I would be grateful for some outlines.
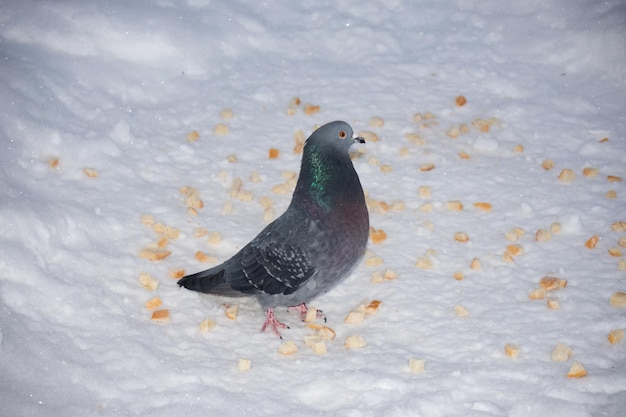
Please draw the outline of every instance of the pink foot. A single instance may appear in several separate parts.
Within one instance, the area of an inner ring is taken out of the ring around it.
[[[288,307],[288,311],[290,312],[295,311],[300,313],[300,317],[302,321],[304,321],[306,317],[308,310],[308,306],[307,308],[306,303],[302,303],[302,304],[296,306],[292,306]],[[319,319],[324,319],[325,322],[327,320],[326,319],[321,310],[316,310],[316,317]]]
[[[289,327],[285,324],[279,321],[275,317],[274,312],[274,308],[268,308],[266,315],[266,319],[261,329],[261,332],[264,332],[269,325],[275,335],[282,339],[282,337],[279,332],[278,328],[288,329]]]

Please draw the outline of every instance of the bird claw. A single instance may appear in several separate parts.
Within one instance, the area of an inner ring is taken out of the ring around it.
[[[295,311],[300,313],[300,317],[302,321],[305,321],[306,316],[309,309],[306,304],[307,303],[301,303],[303,304],[288,307],[288,311],[290,312]],[[322,310],[316,309],[316,318],[319,319],[323,319],[325,323],[326,322],[326,318],[323,313]]]
[[[273,333],[281,339],[283,338],[277,328],[289,329],[289,326],[277,320],[275,317],[273,308],[269,308],[266,314],[266,319],[263,325],[262,324],[261,332],[264,332],[268,326],[272,329]]]

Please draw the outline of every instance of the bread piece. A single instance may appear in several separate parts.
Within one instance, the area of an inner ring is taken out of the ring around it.
[[[274,148],[270,148],[268,154],[269,159],[275,159],[279,157],[280,151],[279,149]]]
[[[398,275],[398,274],[395,270],[389,269],[385,269],[383,276],[384,279],[387,280],[393,280],[397,279]]]
[[[458,317],[467,317],[471,314],[470,313],[464,306],[460,305],[456,305],[454,308],[455,312]]]
[[[217,262],[217,258],[208,255],[202,251],[197,251],[194,256],[199,262],[206,263],[211,262],[215,263]]]
[[[453,274],[453,278],[458,281],[463,280],[464,278],[464,273],[461,271],[455,271]]]
[[[382,271],[374,271],[371,276],[371,281],[374,283],[380,283],[384,280]]]
[[[598,143],[604,143],[609,142],[609,138],[607,137],[605,137],[603,138],[599,140],[598,139]]]
[[[523,246],[516,244],[508,244],[506,250],[513,256],[518,256],[522,254],[523,254],[524,250]]]
[[[616,329],[609,332],[607,338],[610,344],[616,344],[620,342],[620,341],[624,339],[625,333],[623,329]]]
[[[506,232],[505,231],[505,236],[506,240],[511,241],[515,241],[524,236],[525,232],[524,230],[518,227],[516,227],[512,229]]]
[[[521,350],[519,346],[514,344],[506,344],[504,347],[505,355],[509,357],[514,358],[518,356],[521,352]]]
[[[558,310],[560,307],[560,301],[557,299],[552,298],[548,298],[547,301],[547,305],[548,309],[553,310]]]
[[[154,224],[155,220],[154,216],[145,214],[141,216],[141,221],[144,225],[148,226],[152,226]]]
[[[535,235],[535,240],[539,242],[543,242],[550,241],[552,237],[550,232],[548,230],[542,229],[538,229]]]
[[[325,341],[320,338],[319,336],[315,335],[311,335],[309,336],[305,336],[305,344],[316,354],[321,355],[327,353],[326,345]]]
[[[477,209],[488,212],[492,210],[492,206],[491,203],[483,202],[477,202],[473,204]]]
[[[565,362],[569,360],[573,355],[573,351],[566,345],[562,343],[558,343],[553,350],[551,354],[552,361],[559,362]]]
[[[585,246],[590,249],[591,249],[595,248],[600,239],[600,237],[596,234],[591,237],[585,242]]]
[[[505,250],[502,257],[504,262],[508,263],[512,263],[514,262],[513,255],[509,252]]]
[[[88,177],[93,178],[97,177],[99,174],[97,170],[93,168],[85,167],[83,169],[83,173]]]
[[[321,339],[326,340],[333,340],[336,336],[336,332],[332,328],[322,325],[315,323],[310,323],[306,326],[316,331],[316,335]],[[313,310],[316,312],[317,314],[317,310]],[[309,307],[309,312],[311,309]]]
[[[458,96],[457,96],[455,100],[455,104],[460,107],[465,105],[467,102],[466,96],[460,95]]]
[[[378,300],[372,300],[365,308],[365,314],[370,315],[372,315],[376,313],[382,304],[382,301]]]
[[[296,343],[292,341],[285,341],[279,346],[278,351],[279,354],[287,356],[295,354],[298,350]]]
[[[377,256],[373,256],[365,259],[365,263],[367,267],[375,267],[380,265],[384,262],[382,258]]]
[[[179,268],[175,269],[170,269],[168,273],[169,277],[175,279],[179,279],[184,277],[185,275],[185,269]]]
[[[618,232],[625,232],[626,230],[626,222],[622,221],[619,221],[612,224],[611,227],[612,230]]]
[[[228,304],[224,305],[224,312],[226,317],[230,320],[236,320],[238,316],[239,305],[226,305]]]
[[[470,237],[464,232],[458,232],[454,234],[454,239],[458,242],[465,243],[469,241],[470,239]]]
[[[611,182],[621,182],[623,181],[621,177],[612,175],[608,175],[607,178],[608,181]]]
[[[236,163],[238,160],[238,156],[237,158],[236,154],[229,154],[227,157],[227,161],[230,163]]]
[[[144,288],[151,291],[155,290],[158,286],[159,281],[158,280],[153,278],[149,273],[145,272],[140,272],[139,277],[139,281]]]
[[[555,164],[553,160],[551,159],[547,159],[542,162],[542,166],[545,170],[549,170],[553,168]]]
[[[379,244],[383,242],[387,237],[385,231],[382,229],[376,229],[372,227],[370,229],[370,240],[371,240],[373,244]]]
[[[208,318],[206,318],[200,323],[199,327],[199,331],[203,333],[209,332],[211,330],[216,326],[216,321],[212,319]]]
[[[540,300],[544,299],[546,294],[546,290],[543,288],[538,288],[540,289],[535,289],[530,292],[528,296],[530,299],[535,300]]]
[[[423,359],[419,359],[411,358],[408,363],[409,369],[410,372],[416,374],[420,374],[424,372],[425,368],[425,362]]]
[[[310,115],[316,113],[320,111],[320,106],[318,105],[306,104],[303,110],[305,114]]]
[[[213,132],[218,136],[223,136],[227,135],[229,131],[229,127],[225,124],[221,123],[219,123],[214,127]]]
[[[157,247],[162,249],[166,248],[169,241],[166,237],[161,237],[157,242]]]
[[[431,187],[429,186],[420,186],[418,189],[418,193],[419,197],[425,199],[429,199],[431,196]]]
[[[436,167],[434,166],[436,165],[428,163],[430,164],[422,164],[419,169],[423,172],[427,172],[432,170]]]
[[[608,251],[609,255],[616,257],[621,257],[622,255],[622,251],[620,247],[618,246],[614,246],[616,247],[609,248]]]
[[[365,311],[352,310],[349,314],[348,314],[344,320],[344,323],[351,324],[359,323],[363,321],[365,317]]]
[[[561,232],[562,230],[562,226],[561,224],[557,222],[553,222],[550,226],[550,233],[555,234],[557,234]]]
[[[447,202],[446,203],[446,208],[451,211],[462,211],[464,206],[463,205],[461,201],[457,200],[452,200]]]
[[[151,320],[161,322],[168,322],[170,318],[170,313],[169,309],[162,309],[158,310],[152,311]]]
[[[553,290],[561,288],[560,279],[555,277],[549,276],[545,276],[540,279],[539,283],[540,287],[541,288],[545,289],[547,291],[553,291]]]
[[[151,261],[157,261],[162,260],[166,258],[171,255],[171,251],[158,248],[146,248],[141,250],[139,254],[140,257]]]
[[[622,308],[626,307],[626,293],[624,292],[617,292],[613,294],[612,295],[610,299],[610,304],[613,306]]]
[[[369,121],[370,128],[371,127],[376,128],[380,128],[384,126],[384,121],[382,118],[378,117],[371,117]]]
[[[161,306],[162,305],[162,301],[159,297],[155,297],[145,302],[145,305],[146,309],[151,310],[152,310]]]
[[[345,341],[344,346],[347,349],[360,348],[366,347],[366,343],[363,337],[359,335],[355,335],[351,336],[347,336]]]
[[[568,184],[574,181],[575,179],[575,174],[573,170],[568,168],[566,168],[562,170],[558,176],[558,179],[561,183]]]
[[[596,168],[589,167],[585,167],[582,172],[583,172],[583,175],[587,177],[596,177],[598,174],[599,170]]]
[[[305,322],[310,323],[311,323],[317,320],[318,312],[317,308],[316,308],[312,306],[308,306],[304,320]]]
[[[187,134],[187,139],[189,142],[193,142],[197,141],[200,137],[200,134],[195,130],[194,130]]]
[[[606,192],[605,197],[611,199],[616,199],[617,197],[616,191],[614,190],[610,190]]]
[[[254,199],[254,195],[252,191],[248,190],[240,190],[237,194],[237,198],[241,201],[249,202],[253,200]]]
[[[246,358],[241,358],[238,360],[238,364],[237,366],[239,371],[249,371],[251,368],[251,360]]]
[[[473,270],[478,270],[482,269],[482,267],[480,259],[476,258],[473,258],[470,264],[470,268]]]
[[[225,108],[220,112],[219,117],[226,120],[232,119],[234,115],[234,112],[229,108]]]
[[[583,377],[587,375],[587,373],[583,365],[578,362],[574,362],[571,367],[567,375],[568,378],[579,378]]]

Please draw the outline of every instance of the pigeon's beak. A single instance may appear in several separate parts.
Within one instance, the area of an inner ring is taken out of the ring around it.
[[[354,142],[357,143],[363,144],[365,143],[365,139],[363,137],[357,136],[355,135],[353,138]]]

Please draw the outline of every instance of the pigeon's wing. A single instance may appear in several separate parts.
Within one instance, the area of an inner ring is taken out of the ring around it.
[[[307,257],[307,253],[303,249],[303,245],[310,244],[316,233],[316,227],[310,219],[301,218],[296,222],[289,216],[283,216],[263,230],[260,234],[241,250],[236,258],[238,265],[237,270],[227,276],[228,284],[235,289],[246,292],[252,292],[253,288],[263,293],[272,295],[293,293],[317,273],[315,268]]]

